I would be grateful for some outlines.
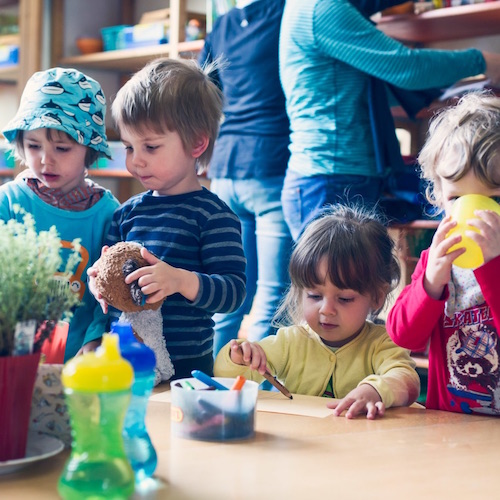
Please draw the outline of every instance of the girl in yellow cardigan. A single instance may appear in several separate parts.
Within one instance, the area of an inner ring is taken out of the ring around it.
[[[388,294],[397,284],[400,274],[398,263],[394,255],[394,244],[385,227],[374,213],[362,208],[335,205],[307,226],[292,254],[289,267],[291,285],[286,298],[277,314],[280,321],[291,325],[280,328],[275,336],[270,336],[258,342],[249,342],[242,339],[230,341],[220,352],[215,361],[214,372],[216,376],[233,376],[241,375],[260,382],[266,370],[276,377],[293,393],[336,398],[327,405],[337,417],[343,413],[348,419],[364,413],[370,419],[381,416],[387,407],[410,405],[419,396],[420,384],[414,364],[407,351],[395,345],[387,334],[385,327],[371,321],[382,308]]]

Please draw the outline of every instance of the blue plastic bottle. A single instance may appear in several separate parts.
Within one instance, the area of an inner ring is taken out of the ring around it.
[[[125,419],[123,430],[123,436],[125,449],[135,475],[136,483],[152,476],[157,466],[157,455],[147,431],[145,424],[145,418],[148,401],[154,384],[156,360],[154,352],[147,346],[137,341],[129,323],[119,321],[112,324],[112,332],[119,334],[121,355],[130,362],[134,370],[134,382],[132,386],[132,396]]]

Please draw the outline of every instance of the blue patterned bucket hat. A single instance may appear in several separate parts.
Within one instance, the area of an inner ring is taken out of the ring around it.
[[[15,116],[5,127],[2,132],[5,138],[10,142],[14,141],[19,130],[28,131],[43,128],[49,128],[59,130],[66,133],[80,144],[89,147],[110,158],[111,154],[107,141],[105,126],[106,99],[100,85],[97,81],[75,69],[57,67],[35,73],[28,81],[22,95],[19,108]]]

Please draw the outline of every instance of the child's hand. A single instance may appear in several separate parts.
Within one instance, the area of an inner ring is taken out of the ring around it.
[[[376,390],[368,384],[361,384],[346,395],[343,399],[334,401],[327,403],[327,407],[334,409],[333,414],[339,417],[345,409],[346,411],[345,417],[349,419],[366,412],[367,419],[374,419],[378,416],[383,416],[385,412],[385,406]]]
[[[236,364],[249,366],[253,370],[257,370],[260,374],[264,374],[267,368],[267,360],[265,352],[259,344],[245,341],[240,344],[235,340],[230,341],[230,359]]]
[[[98,303],[99,303],[104,314],[108,313],[108,305],[101,294],[97,289],[95,285],[95,279],[97,276],[97,269],[94,265],[99,261],[95,261],[97,262],[92,266],[87,269],[88,283],[88,287],[90,292],[94,297]],[[101,252],[101,257],[105,254],[109,247],[110,246],[103,246]]]
[[[457,223],[447,216],[440,223],[435,233],[429,250],[427,266],[424,279],[424,287],[429,296],[437,300],[441,299],[445,287],[451,278],[451,271],[453,262],[457,257],[465,252],[465,248],[460,248],[448,253],[451,247],[461,241],[461,235],[456,235],[446,236],[451,229],[455,227]]]
[[[478,244],[482,251],[485,264],[500,254],[500,215],[490,210],[476,210],[474,213],[478,218],[467,220],[467,224],[476,228],[481,232],[479,233],[467,230],[465,233],[471,239]]]
[[[101,344],[101,339],[98,339],[91,341],[82,346],[77,353],[76,356],[90,352],[92,352],[96,350]]]
[[[150,265],[139,268],[128,275],[125,279],[125,283],[129,284],[137,280],[143,294],[147,297],[146,303],[156,303],[171,295],[178,293],[182,294],[185,298],[192,301],[196,298],[199,290],[199,280],[195,273],[171,266],[155,256],[145,248],[141,248],[141,255]]]

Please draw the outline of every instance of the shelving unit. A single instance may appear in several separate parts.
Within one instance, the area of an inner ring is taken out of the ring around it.
[[[18,63],[15,64],[0,66],[0,82],[10,84],[17,84],[19,78],[20,72]],[[20,45],[20,36],[17,34],[13,35],[0,35],[0,46],[13,45]]]
[[[175,0],[165,1],[165,6],[170,8],[170,24],[169,43],[144,47],[100,52],[84,55],[65,55],[63,49],[64,17],[65,0],[52,0],[52,16],[51,20],[53,37],[51,52],[53,65],[78,68],[83,71],[94,70],[117,73],[125,80],[132,73],[140,69],[148,62],[156,57],[187,58],[193,58],[203,47],[204,40],[185,41],[184,27],[187,19],[187,0]],[[89,169],[89,177],[114,179],[119,187],[114,194],[122,201],[128,199],[140,187],[126,170],[96,169]],[[120,2],[121,10],[118,24],[134,24],[134,0],[123,0]],[[109,131],[108,138],[113,138],[113,132]],[[99,30],[105,26],[98,26]]]
[[[18,101],[27,81],[33,73],[41,69],[42,39],[43,0],[4,0],[0,2],[0,7],[11,6],[18,6],[19,30],[19,35],[8,35],[0,36],[0,44],[18,44],[20,48],[19,51],[19,63],[0,68],[0,82],[4,84],[15,86]],[[0,180],[9,178],[17,174],[18,169],[8,169],[2,168],[0,171]]]
[[[482,3],[437,9],[419,14],[404,14],[385,16],[380,16],[377,20],[377,27],[386,34],[410,46],[424,47],[430,44],[442,42],[450,42],[470,38],[482,38],[492,36],[500,36],[500,0]],[[427,129],[428,121],[438,109],[448,104],[445,102],[436,102],[427,109],[420,112],[417,116],[417,120],[410,120],[401,107],[395,107],[391,110],[397,127],[409,130],[411,138],[411,154],[417,154],[424,140]]]
[[[417,15],[409,14],[390,16],[382,16],[377,23],[378,28],[388,35],[401,41],[411,43],[426,44],[438,41],[454,40],[474,37],[496,35],[500,34],[500,0],[490,2],[437,9]]]
[[[72,57],[62,58],[60,64],[67,66],[75,66],[87,68],[125,72],[135,71],[143,67],[147,62],[156,57],[192,57],[203,48],[203,40],[195,40],[197,41],[180,42],[174,51],[172,44],[165,44],[139,48],[122,50],[117,50]]]

